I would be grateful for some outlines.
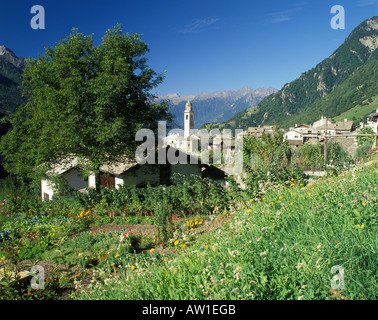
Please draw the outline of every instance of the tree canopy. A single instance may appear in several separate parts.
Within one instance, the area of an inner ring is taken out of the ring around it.
[[[26,103],[18,108],[16,113],[8,117],[12,129],[1,139],[0,150],[4,157],[7,171],[15,174],[28,176],[39,168],[44,171],[67,157],[74,155],[87,161],[87,168],[95,172],[105,162],[117,161],[123,155],[134,156],[136,144],[135,133],[142,128],[156,130],[159,120],[169,120],[168,103],[155,101],[155,96],[149,92],[163,81],[164,73],[157,73],[148,66],[146,55],[149,51],[148,46],[138,34],[124,34],[119,24],[107,31],[100,44],[96,48],[93,43],[93,35],[84,35],[75,28],[66,38],[61,40],[53,47],[46,48],[44,55],[34,59],[29,59],[23,75],[23,95],[26,99]]]

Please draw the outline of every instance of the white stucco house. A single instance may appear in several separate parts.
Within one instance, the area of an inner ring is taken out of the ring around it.
[[[226,185],[226,173],[222,170],[209,164],[202,163],[197,159],[184,153],[180,153],[187,159],[174,164],[168,162],[165,164],[148,164],[140,164],[133,160],[128,159],[110,164],[105,164],[100,167],[99,180],[99,185],[106,187],[118,189],[122,185],[143,187],[149,184],[153,186],[162,185],[169,185],[172,183],[171,179],[175,173],[181,174],[185,176],[196,175],[204,178],[208,178],[212,179],[218,183]],[[87,192],[89,188],[96,188],[96,176],[92,173],[85,179],[82,173],[82,167],[77,158],[73,157],[51,170],[47,175],[59,175],[63,177],[71,188],[80,192]],[[51,200],[56,190],[54,183],[51,179],[45,179],[41,181],[41,194],[43,200]],[[169,146],[164,149],[166,153],[171,152],[178,152],[178,150]]]
[[[375,113],[371,113],[367,118],[367,125],[365,126],[371,127],[374,133],[378,133],[378,108]]]
[[[294,146],[298,146],[303,145],[304,141],[303,133],[294,129],[292,129],[284,133],[284,141],[287,141],[289,145]]]

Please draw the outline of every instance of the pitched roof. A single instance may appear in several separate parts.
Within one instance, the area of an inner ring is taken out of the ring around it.
[[[327,125],[327,130],[344,131],[351,131],[353,127],[353,121],[342,121],[333,123]],[[324,130],[326,129],[326,125],[325,124],[316,128],[319,130]]]

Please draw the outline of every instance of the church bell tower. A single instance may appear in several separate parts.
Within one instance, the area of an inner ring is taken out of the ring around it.
[[[194,127],[194,123],[193,114],[192,105],[190,101],[189,100],[186,104],[184,114],[184,137],[186,138],[190,136],[193,132]]]

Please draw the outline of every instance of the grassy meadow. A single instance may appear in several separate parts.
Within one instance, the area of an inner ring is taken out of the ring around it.
[[[99,193],[62,198],[46,202],[37,201],[23,185],[2,184],[0,215],[0,299],[76,299],[80,300],[101,299],[153,300],[218,299],[222,300],[247,299],[265,300],[278,299],[290,300],[325,299],[377,299],[378,285],[377,199],[378,165],[377,156],[369,161],[334,171],[322,178],[305,181],[294,175],[283,176],[282,180],[260,181],[254,192],[239,189],[232,182],[227,189],[199,179],[190,182],[182,177],[178,186],[140,189],[128,188],[117,191],[103,190]],[[34,289],[20,281],[19,273],[37,264],[45,267],[44,289]],[[342,271],[342,281],[335,279]]]
[[[185,241],[183,233],[174,238],[177,249],[174,254],[167,256],[152,253],[125,260],[123,265],[113,271],[96,270],[87,290],[73,296],[79,299],[365,299],[377,299],[378,287],[377,197],[378,167],[377,159],[365,165],[342,173],[334,177],[321,179],[304,187],[296,184],[271,190],[262,199],[253,199],[239,204],[224,216],[224,224],[214,232],[204,234],[197,237],[195,243],[180,247]],[[336,273],[331,272],[332,266],[342,266],[344,273],[344,286],[332,290],[331,281]],[[212,216],[205,223],[212,225]]]

